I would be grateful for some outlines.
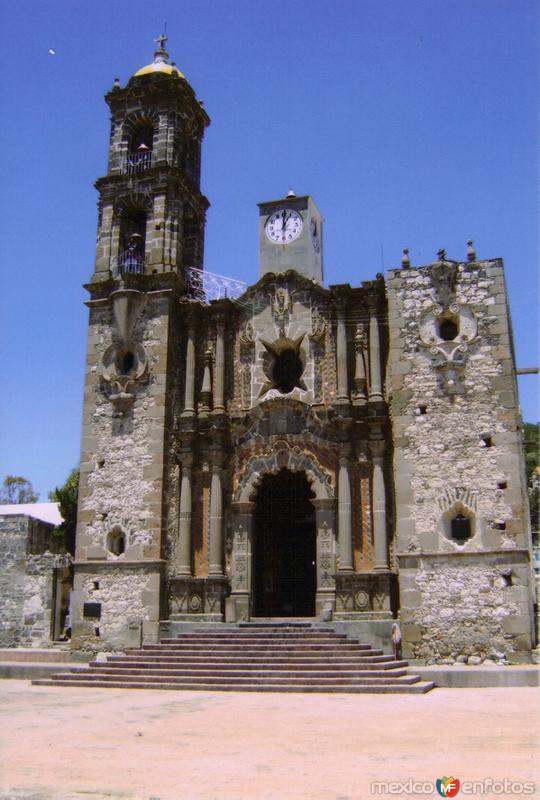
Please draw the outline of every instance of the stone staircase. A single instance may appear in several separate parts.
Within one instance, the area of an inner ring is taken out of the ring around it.
[[[308,623],[265,624],[245,623],[222,632],[198,630],[182,633],[173,639],[163,639],[161,643],[128,650],[125,655],[109,655],[106,661],[92,661],[87,667],[76,666],[47,678],[31,681],[36,685],[228,691],[371,693],[425,693],[435,686],[431,681],[423,681],[417,676],[408,674],[406,662],[328,629],[314,628]]]

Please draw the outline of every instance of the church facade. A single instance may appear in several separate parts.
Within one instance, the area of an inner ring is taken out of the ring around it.
[[[161,41],[152,63],[138,71],[123,89],[117,81],[106,97],[111,113],[108,173],[97,181],[99,213],[95,270],[88,288],[89,323],[76,557],[71,615],[73,647],[105,651],[154,640],[180,626],[229,624],[256,619],[305,618],[384,639],[399,620],[404,656],[430,661],[526,661],[534,644],[530,540],[514,357],[502,261],[479,261],[470,242],[464,262],[451,261],[442,250],[433,264],[412,266],[405,250],[401,267],[357,286],[323,284],[323,219],[312,197],[293,195],[259,204],[260,278],[246,287],[204,272],[205,198],[200,189],[201,145],[209,117],[184,76],[170,63]]]

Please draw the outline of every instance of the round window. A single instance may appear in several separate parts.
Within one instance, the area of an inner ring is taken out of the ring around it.
[[[292,349],[286,349],[276,356],[272,371],[272,377],[275,388],[283,394],[289,394],[297,385],[303,371],[303,364],[297,352]]]

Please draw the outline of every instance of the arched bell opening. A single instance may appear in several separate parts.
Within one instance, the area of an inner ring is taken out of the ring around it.
[[[153,120],[143,117],[136,119],[131,119],[127,121],[124,132],[124,151],[126,154],[124,164],[124,172],[131,174],[142,172],[152,166],[153,161],[154,139],[155,126]]]
[[[119,243],[119,251],[117,260],[118,272],[123,273],[143,273],[145,265],[146,233],[147,215],[145,210],[137,207],[124,208],[121,217]]]
[[[313,616],[315,612],[316,582],[316,536],[315,509],[311,501],[315,496],[304,472],[293,472],[287,469],[282,469],[275,474],[267,474],[262,478],[255,497],[253,549],[253,608],[255,616],[293,617]]]

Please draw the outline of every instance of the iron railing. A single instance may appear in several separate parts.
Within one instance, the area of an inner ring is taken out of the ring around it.
[[[142,151],[128,154],[124,159],[122,170],[124,174],[132,174],[144,171],[152,166],[152,150],[144,150]]]
[[[241,296],[246,290],[247,284],[241,281],[195,268],[186,268],[187,294],[188,298],[204,304],[208,304],[212,300],[227,298],[234,300]]]
[[[114,261],[113,266],[113,276],[116,277],[123,274],[144,274],[146,266],[146,258],[144,254],[131,250],[126,250],[118,255]]]

